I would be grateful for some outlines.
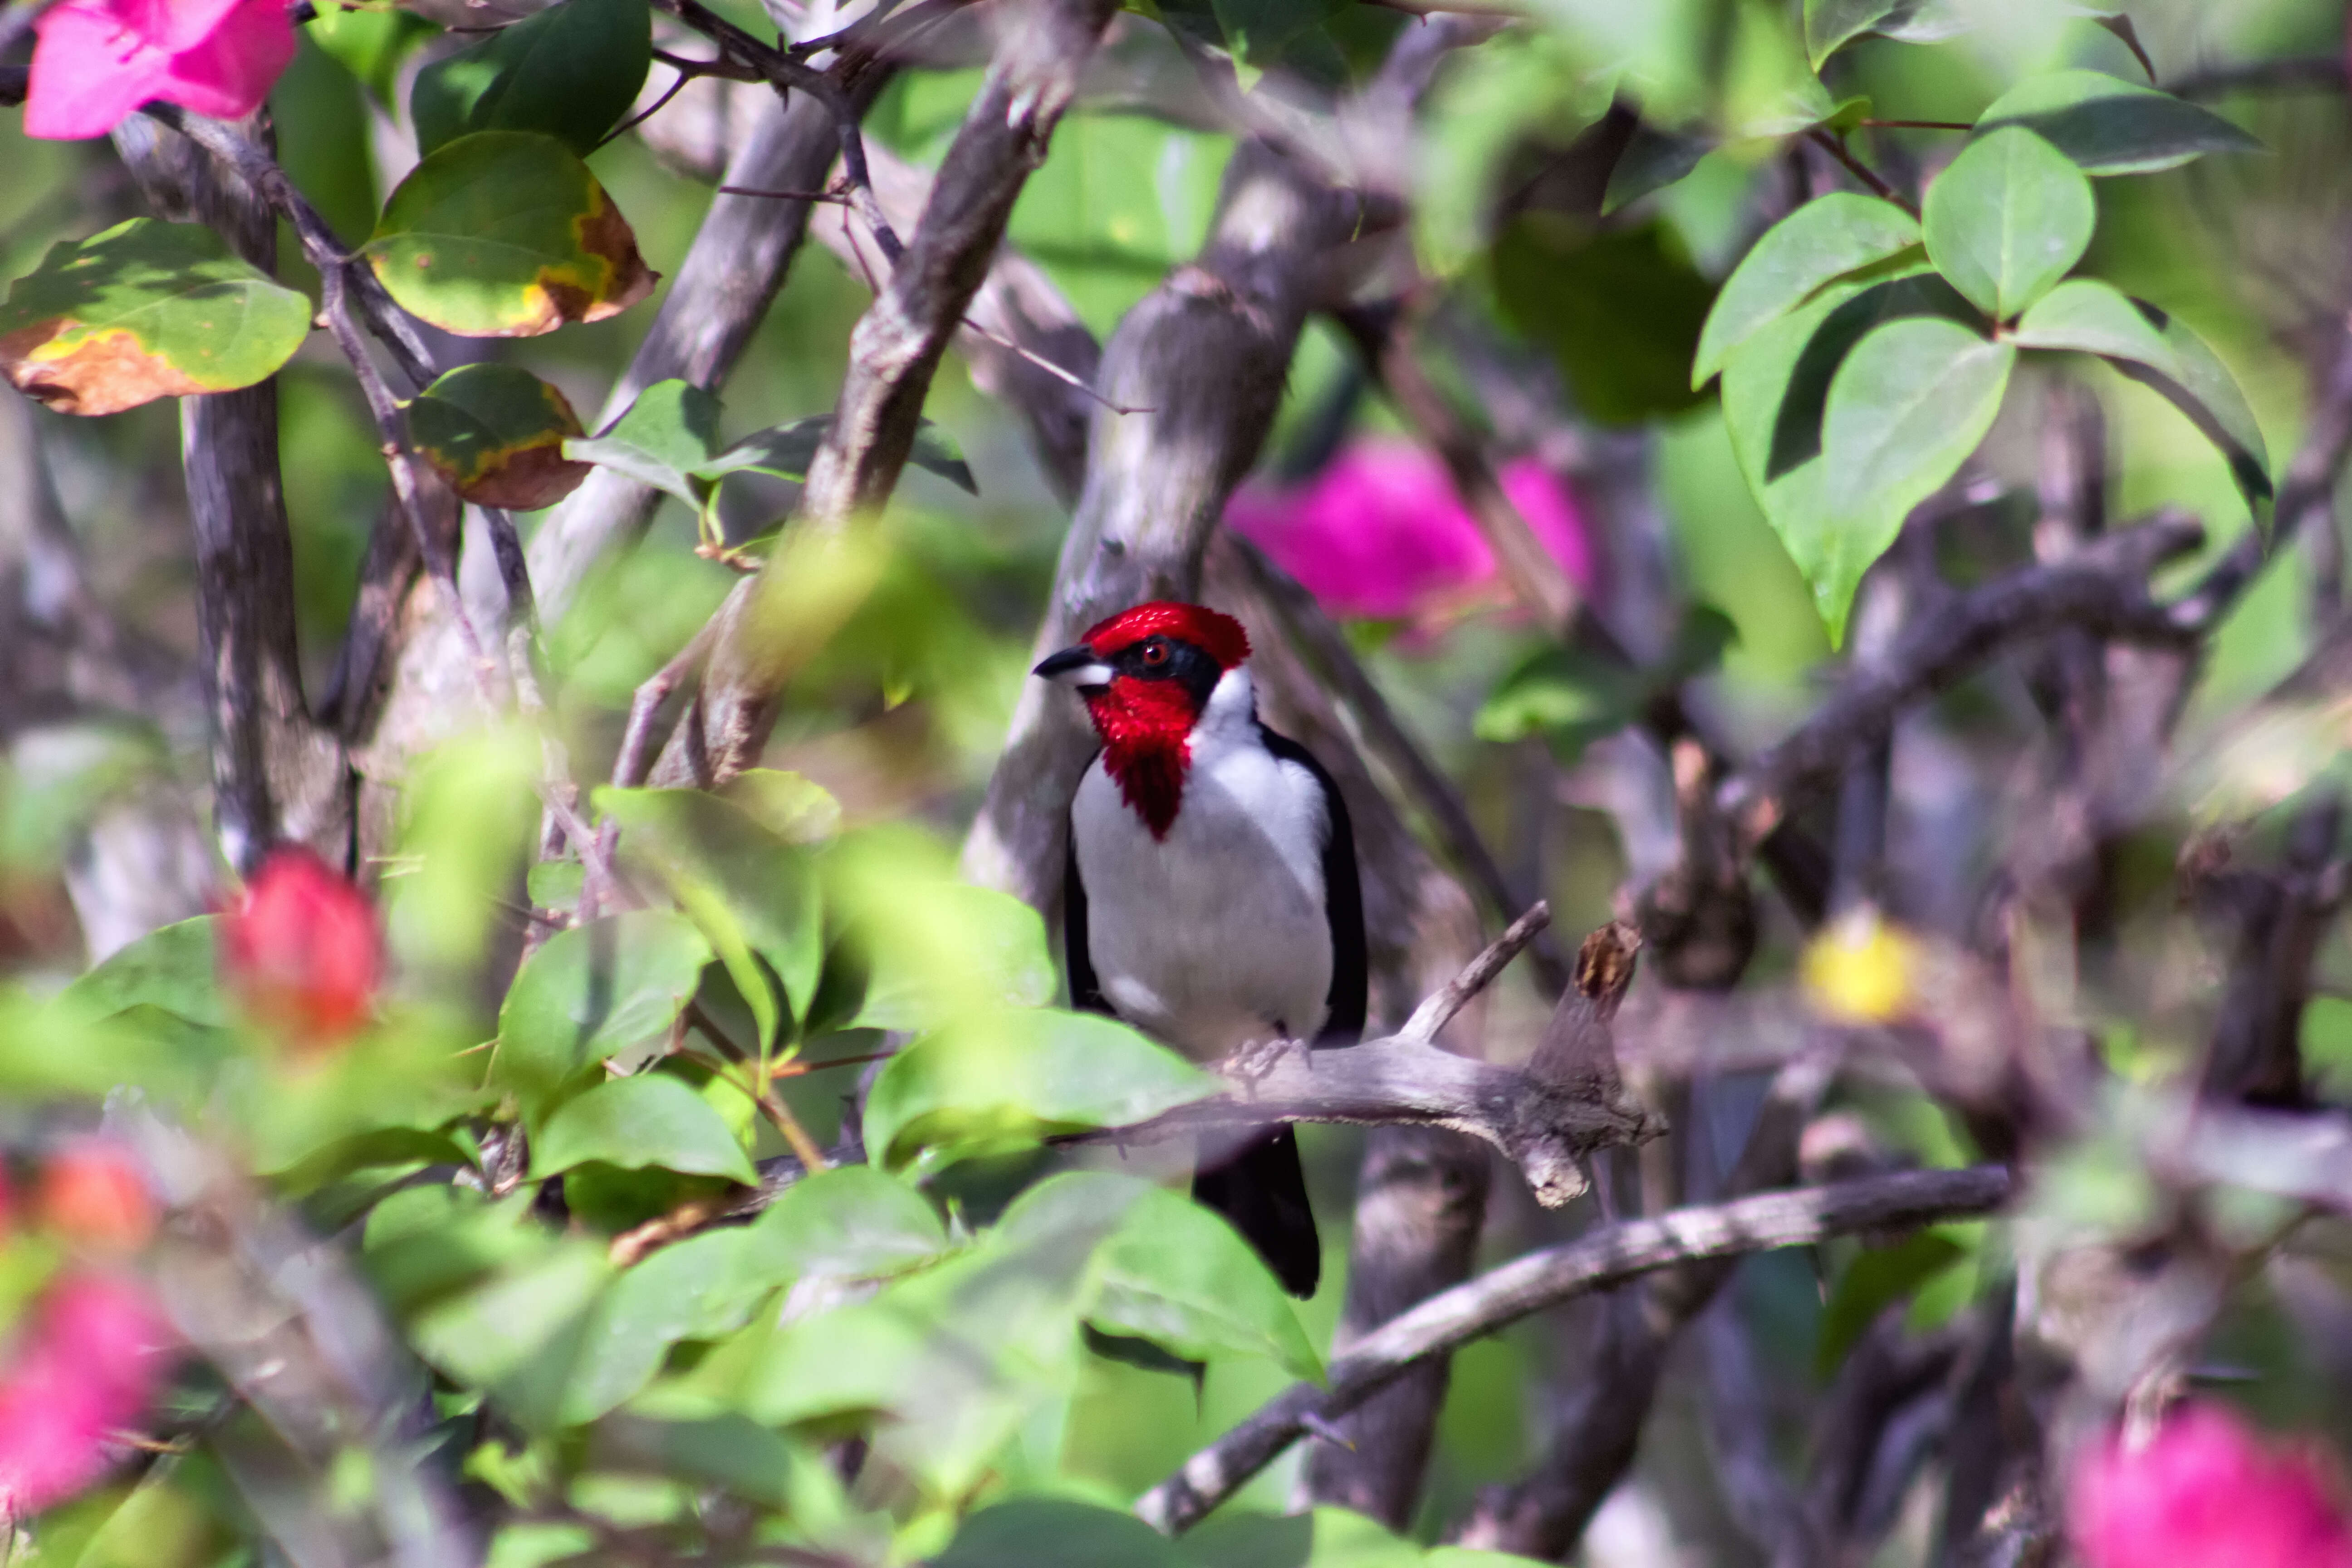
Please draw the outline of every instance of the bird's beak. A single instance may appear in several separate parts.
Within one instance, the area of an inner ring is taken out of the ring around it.
[[[1035,666],[1033,674],[1076,689],[1082,692],[1108,688],[1116,675],[1113,668],[1102,661],[1089,647],[1080,644],[1056,652]]]

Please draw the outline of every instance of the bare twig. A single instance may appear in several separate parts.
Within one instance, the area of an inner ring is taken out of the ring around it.
[[[1916,216],[1916,207],[1847,148],[1843,137],[1820,128],[1808,132],[1807,139],[1828,153],[1840,165],[1874,194],[1902,207]]]
[[[1433,1041],[1454,1016],[1500,973],[1512,959],[1550,924],[1551,915],[1548,902],[1538,900],[1454,979],[1421,1005],[1396,1035],[1399,1039],[1425,1043]]]
[[[2311,90],[2342,92],[2347,88],[2347,62],[2340,54],[2317,57],[2293,57],[2212,67],[2186,75],[2167,85],[2176,96],[2194,100],[2218,97],[2242,91]]]
[[[934,371],[982,282],[1019,193],[1047,146],[1111,11],[1107,0],[1037,0],[1020,24],[1006,29],[994,63],[944,160],[912,243],[853,333],[848,369],[833,420],[808,472],[800,500],[800,526],[821,534],[841,531],[887,500],[908,460]],[[684,778],[697,746],[708,755],[719,783],[751,763],[770,731],[789,669],[779,662],[785,653],[761,616],[763,574],[740,586],[722,608],[699,704],[674,736],[656,777]],[[871,195],[861,154],[851,181]]]
[[[860,125],[862,111],[852,96],[835,77],[760,40],[700,4],[700,0],[656,0],[657,8],[710,38],[768,81],[780,94],[797,89],[824,106],[834,120],[849,195],[894,268],[904,251],[901,244],[874,196]]]
[[[1880,667],[1854,672],[1801,726],[1734,774],[1718,792],[1718,805],[1752,845],[1780,821],[1796,795],[1836,776],[1856,739],[1877,735],[1903,706],[1941,688],[2011,642],[2063,626],[2082,626],[2103,635],[2155,643],[2178,643],[2184,631],[2148,595],[2147,578],[2152,567],[2197,548],[2204,532],[2193,518],[2168,513],[2100,539],[2064,561],[2026,568],[1936,605],[1927,605]]]
[[[2000,1166],[1904,1173],[1822,1187],[1768,1194],[1615,1225],[1568,1245],[1532,1253],[1423,1303],[1329,1363],[1325,1388],[1298,1384],[1244,1420],[1138,1500],[1135,1512],[1166,1533],[1189,1528],[1308,1431],[1307,1421],[1341,1415],[1419,1360],[1449,1352],[1545,1308],[1675,1266],[1816,1242],[1856,1231],[1913,1226],[1993,1211],[2008,1199],[2013,1179]]]

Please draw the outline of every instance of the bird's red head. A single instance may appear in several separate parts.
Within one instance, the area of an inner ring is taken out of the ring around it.
[[[1179,809],[1192,731],[1221,679],[1249,658],[1249,641],[1239,621],[1202,605],[1157,600],[1131,607],[1092,626],[1080,642],[1041,661],[1034,673],[1076,688],[1104,743],[1106,767],[1155,837],[1164,837]]]

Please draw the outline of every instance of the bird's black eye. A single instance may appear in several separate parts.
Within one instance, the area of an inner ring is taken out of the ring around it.
[[[1168,645],[1162,639],[1153,638],[1145,642],[1141,647],[1139,654],[1140,662],[1147,668],[1159,668],[1167,665],[1171,656]]]

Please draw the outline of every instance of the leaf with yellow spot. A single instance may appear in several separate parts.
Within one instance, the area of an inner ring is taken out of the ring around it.
[[[310,328],[310,305],[303,294],[281,286],[233,253],[205,226],[139,218],[79,241],[53,246],[37,269],[14,282],[0,310],[0,372],[18,390],[59,412],[88,416],[115,413],[161,397],[224,392],[253,385],[273,374],[299,349]]]
[[[1817,1009],[1834,1021],[1856,1024],[1882,1024],[1900,1019],[1914,1011],[1922,954],[1917,942],[1866,908],[1840,918],[1809,943],[1802,955],[1801,972],[1805,990]]]
[[[460,336],[534,337],[568,324],[604,320],[645,298],[657,279],[640,257],[632,230],[583,163],[562,141],[537,133],[489,131],[457,138],[425,157],[393,194],[363,253],[394,300],[420,318]]]
[[[574,411],[558,390],[516,366],[478,363],[449,371],[404,406],[410,435],[418,451],[468,502],[526,510],[549,507],[571,493],[585,479],[591,465],[565,458],[563,441],[583,433]]]

